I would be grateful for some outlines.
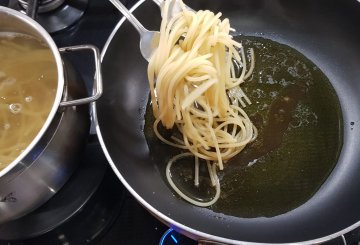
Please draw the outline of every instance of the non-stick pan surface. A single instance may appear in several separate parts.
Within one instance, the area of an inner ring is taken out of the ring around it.
[[[242,218],[216,213],[208,209],[194,206],[180,199],[172,193],[168,186],[160,176],[159,169],[150,156],[148,146],[143,132],[145,111],[149,92],[147,76],[147,63],[139,53],[139,35],[128,22],[120,22],[109,39],[103,53],[103,67],[104,94],[94,107],[98,123],[97,131],[104,150],[113,169],[125,186],[145,207],[162,220],[172,225],[182,232],[197,238],[204,237],[208,239],[231,243],[242,241],[259,243],[320,242],[333,238],[360,225],[360,68],[360,3],[355,0],[201,0],[188,2],[194,9],[209,9],[215,12],[220,11],[229,18],[233,27],[243,34],[253,36],[262,36],[295,48],[316,64],[329,78],[339,97],[344,121],[344,141],[339,161],[327,180],[313,197],[303,205],[287,213],[273,217]],[[134,7],[134,14],[150,29],[159,29],[160,17],[159,9],[151,0],[141,2]]]

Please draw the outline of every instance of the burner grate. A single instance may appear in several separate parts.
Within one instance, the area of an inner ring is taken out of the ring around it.
[[[25,14],[29,6],[34,7],[31,5],[34,2],[38,4],[37,9],[35,6],[35,14],[34,18],[38,23],[44,27],[44,29],[50,33],[54,33],[66,29],[71,26],[75,24],[83,15],[88,4],[88,0],[36,0],[38,1],[30,0],[9,0],[8,7],[19,11]]]
[[[52,11],[58,8],[63,4],[64,4],[65,0],[41,0],[39,1],[38,2],[38,7],[37,12],[40,13],[44,13]],[[25,10],[27,9],[29,4],[29,0],[18,0],[19,3],[21,7]]]

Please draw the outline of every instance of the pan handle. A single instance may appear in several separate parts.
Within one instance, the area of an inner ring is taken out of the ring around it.
[[[95,75],[93,85],[93,91],[91,96],[79,99],[60,102],[60,107],[78,106],[79,105],[88,104],[95,101],[100,98],[103,92],[102,78],[101,69],[101,65],[100,54],[99,50],[96,46],[92,45],[77,45],[79,46],[74,46],[59,48],[60,53],[61,52],[71,52],[87,50],[92,51],[93,55],[94,55],[95,65]]]

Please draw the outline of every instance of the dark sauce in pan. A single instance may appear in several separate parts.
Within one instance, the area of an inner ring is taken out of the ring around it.
[[[342,145],[342,116],[339,101],[335,91],[327,78],[319,68],[299,52],[288,46],[264,38],[239,36],[233,39],[242,42],[246,49],[254,48],[256,62],[253,75],[242,87],[252,102],[245,110],[259,130],[258,138],[243,151],[226,164],[224,170],[218,173],[221,183],[221,197],[214,205],[209,208],[216,212],[239,217],[271,217],[285,213],[298,207],[310,199],[326,179],[336,164]],[[196,198],[206,200],[214,194],[214,189],[209,186],[208,176],[204,163],[201,169],[200,187],[193,187],[193,158],[188,158],[176,163],[172,168],[173,179],[184,192]],[[149,105],[146,114],[145,134],[153,160],[166,183],[165,168],[168,160],[181,151],[161,143],[153,133],[152,126],[154,119]],[[172,134],[164,130],[163,134]]]

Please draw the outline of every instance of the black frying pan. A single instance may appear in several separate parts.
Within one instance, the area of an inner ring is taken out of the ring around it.
[[[360,2],[353,0],[201,0],[188,3],[195,9],[209,9],[215,12],[220,11],[230,19],[232,26],[245,35],[262,36],[295,48],[316,64],[329,78],[339,97],[344,121],[344,137],[342,150],[337,164],[326,181],[311,199],[299,207],[287,213],[273,217],[242,218],[216,213],[208,209],[193,206],[174,195],[161,176],[158,167],[150,156],[149,149],[143,132],[145,108],[148,101],[149,90],[146,72],[147,63],[141,56],[139,50],[139,36],[129,23],[121,21],[112,34],[104,50],[102,63],[104,86],[104,94],[94,107],[98,122],[98,134],[107,157],[115,173],[132,194],[151,212],[159,218],[179,231],[197,239],[203,238],[228,243],[246,242],[263,243],[284,243],[297,242],[308,243],[321,242],[338,236],[360,226],[360,86]],[[160,17],[159,9],[151,0],[137,4],[133,12],[148,29],[159,29]]]

